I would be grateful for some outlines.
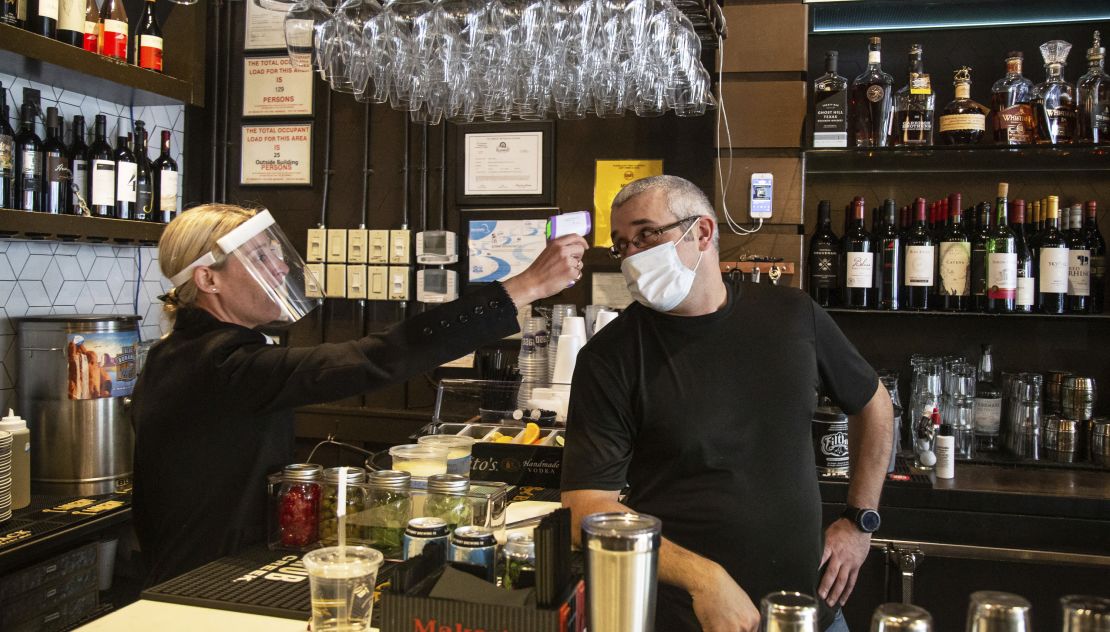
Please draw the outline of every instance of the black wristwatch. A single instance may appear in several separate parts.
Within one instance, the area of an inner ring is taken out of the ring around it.
[[[881,524],[881,518],[879,513],[876,509],[859,508],[847,505],[841,516],[851,521],[860,531],[867,533],[873,533],[877,531]]]

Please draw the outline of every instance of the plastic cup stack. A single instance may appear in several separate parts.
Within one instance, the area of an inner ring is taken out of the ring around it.
[[[549,382],[555,382],[555,367],[560,336],[562,335],[563,323],[564,318],[568,316],[573,317],[577,315],[577,309],[575,305],[571,304],[557,304],[552,308],[551,324],[548,351],[548,355],[547,378]]]
[[[549,338],[547,330],[547,320],[543,317],[527,317],[523,324],[521,351],[518,357],[518,367],[521,377],[521,384],[518,393],[517,405],[522,408],[526,407],[528,402],[532,397],[533,389],[539,384],[545,384],[548,380],[548,354]]]
[[[12,518],[12,447],[13,439],[11,433],[4,431],[0,431],[0,523]]]
[[[617,318],[618,313],[614,311],[602,311],[597,314],[596,322],[594,326],[594,333],[595,333]]]

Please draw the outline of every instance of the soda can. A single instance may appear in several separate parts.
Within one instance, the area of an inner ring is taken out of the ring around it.
[[[815,411],[812,422],[813,444],[818,475],[828,477],[847,477],[849,473],[848,418],[842,411],[825,408],[820,408]]]
[[[492,529],[479,526],[462,526],[455,529],[448,548],[448,560],[452,562],[459,562],[484,567],[486,571],[487,580],[494,581],[495,575],[496,553],[496,541]]]
[[[446,521],[437,517],[418,517],[410,520],[403,535],[403,559],[407,560],[420,555],[429,543],[439,543],[445,552],[448,547],[448,539],[450,531]]]

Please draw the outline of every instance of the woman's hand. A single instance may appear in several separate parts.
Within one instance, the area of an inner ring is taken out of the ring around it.
[[[530,266],[518,275],[503,282],[504,288],[518,308],[555,294],[573,285],[582,275],[582,258],[589,244],[579,235],[573,234],[563,236],[551,241]]]

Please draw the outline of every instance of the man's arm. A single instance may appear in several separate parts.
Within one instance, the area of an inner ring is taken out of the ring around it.
[[[880,382],[868,403],[858,414],[849,416],[849,452],[851,471],[848,494],[848,504],[861,508],[878,508],[882,486],[886,473],[892,448],[893,410],[889,394]],[[826,529],[822,566],[828,562],[818,589],[819,595],[832,607],[845,604],[854,587],[859,570],[869,551],[871,535],[861,531],[849,520],[840,517]]]
[[[695,613],[704,632],[757,632],[759,623],[759,612],[747,594],[719,564],[663,538],[659,553],[658,580],[684,589],[691,595]],[[574,539],[579,538],[581,520],[590,514],[602,512],[635,512],[618,501],[618,492],[598,490],[575,490],[563,492],[561,496],[563,505],[571,508]]]

